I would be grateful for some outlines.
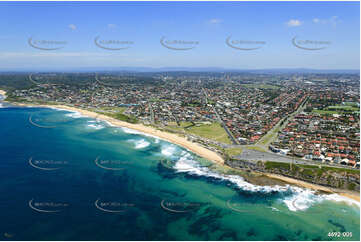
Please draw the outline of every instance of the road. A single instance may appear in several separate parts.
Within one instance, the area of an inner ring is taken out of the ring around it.
[[[153,111],[151,103],[148,103],[150,111],[151,117],[151,123],[154,124],[155,124],[154,112]]]
[[[208,99],[206,91],[205,92],[204,88],[202,88],[203,94],[204,92],[205,99],[205,103],[208,104]]]
[[[310,164],[310,162],[301,160],[302,159],[295,159],[295,160],[291,157],[280,155],[275,153],[258,151],[259,150],[247,149],[242,152],[242,154],[235,156],[235,158],[244,160],[255,161],[260,161],[258,160],[265,161],[271,161],[288,163],[305,164]]]
[[[217,117],[218,121],[224,129],[230,138],[233,144],[238,145],[239,143],[237,139],[236,139],[228,128],[223,121],[213,105],[212,104],[212,108]],[[203,87],[202,90],[205,96],[206,103],[208,104],[207,94],[205,90],[204,89]]]
[[[242,160],[255,161],[270,161],[286,163],[300,164],[309,165],[313,165],[325,167],[345,168],[346,169],[356,169],[349,166],[336,164],[329,164],[321,163],[316,161],[306,160],[299,158],[292,157],[278,154],[269,152],[264,152],[256,150],[247,149],[242,152],[243,153],[234,157],[234,158]]]
[[[40,85],[42,84],[38,83],[32,79],[32,75],[34,74],[29,74],[29,77],[28,75],[30,82],[31,82],[36,85],[38,86],[42,86]]]
[[[291,114],[285,119],[280,120],[278,124],[275,125],[272,129],[267,132],[267,134],[262,137],[256,144],[256,146],[258,146],[266,150],[268,150],[269,144],[276,140],[278,136],[278,131],[283,129],[293,117],[301,112],[305,109],[308,100],[308,96],[307,96],[300,106],[299,105],[298,109]],[[282,120],[284,120],[283,123],[282,122]]]

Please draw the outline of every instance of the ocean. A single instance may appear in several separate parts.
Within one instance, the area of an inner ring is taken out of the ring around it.
[[[183,148],[152,136],[148,136],[129,129],[114,126],[102,121],[81,116],[79,113],[47,108],[27,107],[11,107],[3,103],[0,109],[0,216],[0,240],[256,240],[360,240],[360,209],[357,203],[337,195],[318,194],[314,191],[290,185],[261,186],[246,182],[242,177],[212,163]]]

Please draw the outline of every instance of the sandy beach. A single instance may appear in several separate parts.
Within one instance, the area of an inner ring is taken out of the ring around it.
[[[0,95],[5,96],[6,94],[6,92],[2,90],[0,90]]]
[[[66,110],[78,112],[84,116],[98,119],[106,121],[115,126],[123,127],[131,129],[147,134],[158,137],[165,140],[183,147],[204,158],[222,165],[224,164],[223,158],[217,153],[207,149],[196,143],[187,140],[186,138],[178,136],[178,135],[161,131],[156,129],[152,127],[145,126],[141,124],[133,124],[118,120],[111,117],[100,114],[82,109],[63,105],[35,105],[33,106],[43,107],[64,109]],[[29,106],[33,105],[21,104],[16,105]]]
[[[16,103],[16,105],[25,106],[43,107],[63,109],[80,113],[84,116],[98,119],[106,121],[115,126],[123,127],[138,131],[142,133],[147,134],[158,137],[162,139],[181,146],[189,150],[202,157],[221,165],[224,165],[224,161],[222,157],[218,154],[186,139],[175,134],[170,133],[158,130],[152,127],[145,126],[141,124],[133,124],[122,121],[100,114],[82,109],[63,105],[52,105],[24,104]],[[354,200],[360,203],[360,194],[356,192],[344,190],[334,189],[327,187],[310,183],[295,179],[275,174],[267,173],[261,173],[270,178],[280,180],[290,184],[294,184],[302,187],[310,189],[328,193],[336,193],[340,195]],[[6,93],[0,90],[0,94],[4,95]]]
[[[336,193],[340,195],[354,200],[358,202],[360,202],[360,194],[356,192],[344,190],[336,189],[331,188],[315,184],[310,183],[295,179],[275,174],[268,173],[264,173],[267,177],[284,181],[285,182],[290,184],[294,184],[299,186],[323,192],[330,193]]]

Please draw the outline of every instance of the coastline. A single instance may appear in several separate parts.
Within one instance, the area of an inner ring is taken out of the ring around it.
[[[4,96],[5,98],[6,96],[5,97],[6,93],[6,92],[2,90],[0,90],[0,95]]]
[[[347,198],[360,202],[360,194],[356,192],[344,190],[336,189],[331,188],[315,184],[314,184],[300,180],[294,179],[295,178],[286,177],[281,175],[268,173],[261,173],[268,177],[274,179],[282,180],[283,181],[290,184],[294,184],[302,187],[318,191],[328,193],[334,193]]]
[[[111,117],[100,114],[79,108],[62,105],[48,105],[34,104],[14,103],[15,105],[22,106],[41,107],[61,109],[79,113],[87,117],[98,119],[108,122],[112,125],[120,127],[123,127],[135,130],[145,134],[151,135],[183,147],[202,157],[214,162],[225,167],[224,160],[220,155],[213,151],[207,149],[203,147],[196,143],[187,140],[186,138],[178,136],[178,135],[158,130],[152,127],[145,126],[141,124],[133,124],[118,120]],[[360,193],[355,192],[351,191],[334,189],[327,187],[306,182],[292,178],[287,177],[276,174],[266,173],[261,173],[269,178],[283,181],[289,184],[293,184],[302,187],[322,192],[328,193],[332,193],[360,202]],[[7,93],[1,90],[0,89],[0,94],[4,96]]]
[[[178,135],[158,130],[152,127],[145,126],[141,124],[134,124],[121,121],[111,117],[93,112],[86,110],[74,107],[63,105],[45,105],[16,103],[16,105],[23,106],[45,107],[50,108],[55,108],[62,109],[70,111],[77,112],[87,117],[98,119],[109,122],[112,125],[116,126],[123,127],[135,130],[145,134],[151,135],[178,145],[183,147],[200,156],[221,165],[224,165],[224,159],[220,155],[213,151],[207,149],[196,143],[187,140],[186,138],[178,136]]]

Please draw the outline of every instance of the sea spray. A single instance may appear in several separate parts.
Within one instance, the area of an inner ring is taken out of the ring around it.
[[[135,149],[142,149],[148,147],[150,144],[150,142],[149,142],[144,139],[140,139],[136,140],[135,139],[131,139],[127,141],[130,141],[128,142],[134,143],[135,147]]]
[[[177,173],[186,173],[190,175],[208,177],[221,181],[225,181],[230,182],[243,191],[255,193],[262,193],[266,194],[273,193],[278,193],[284,197],[281,200],[288,208],[291,211],[305,210],[315,204],[320,203],[326,200],[337,202],[343,202],[349,205],[353,205],[360,206],[360,203],[348,198],[335,194],[317,194],[316,191],[289,185],[282,186],[278,185],[272,186],[263,186],[251,184],[238,175],[232,175],[222,174],[211,169],[211,168],[202,166],[193,158],[191,154],[187,152],[183,152],[181,156],[174,166]]]

